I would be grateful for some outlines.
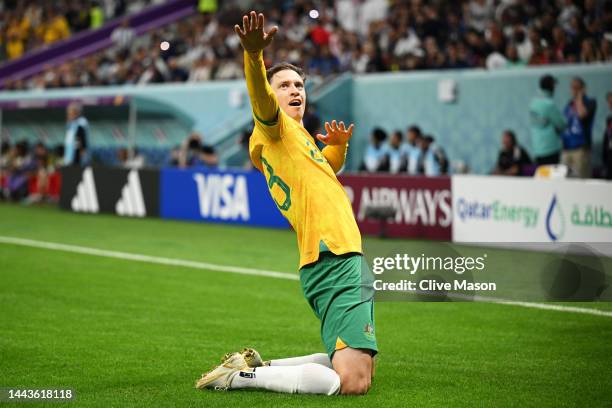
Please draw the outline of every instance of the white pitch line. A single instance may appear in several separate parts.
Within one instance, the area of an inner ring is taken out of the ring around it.
[[[229,272],[247,275],[260,276],[292,280],[299,280],[299,276],[295,274],[232,266],[228,266],[202,262],[145,255],[100,249],[88,247],[49,242],[12,237],[0,236],[0,243],[10,244],[83,254],[97,256],[120,259],[165,265],[177,266],[223,272]]]
[[[606,311],[597,309],[551,304],[532,302],[516,301],[498,298],[494,298],[479,296],[474,296],[473,300],[481,302],[485,302],[499,304],[546,310],[578,313],[612,317],[612,311]]]
[[[12,237],[0,236],[0,243],[17,245],[97,256],[164,265],[177,266],[221,272],[237,273],[245,275],[260,276],[290,280],[299,280],[299,276],[295,274],[241,267],[223,265],[194,261],[145,255],[80,246]],[[515,301],[505,299],[476,296],[472,298],[477,301],[545,310],[563,312],[587,314],[601,316],[612,317],[612,311],[605,311],[598,309],[576,307],[542,303]]]

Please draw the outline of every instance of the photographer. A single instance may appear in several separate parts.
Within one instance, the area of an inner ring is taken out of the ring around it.
[[[196,132],[192,132],[183,142],[180,147],[178,165],[181,168],[185,168],[194,166],[217,167],[219,161],[215,150],[213,146],[203,144],[203,140],[202,135]]]

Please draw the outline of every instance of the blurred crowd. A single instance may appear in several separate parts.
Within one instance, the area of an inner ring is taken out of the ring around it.
[[[499,0],[429,1],[415,0],[288,0],[258,2],[258,10],[263,3],[268,25],[279,25],[280,31],[266,55],[267,65],[284,60],[305,68],[309,75],[327,75],[348,71],[357,73],[399,71],[423,69],[454,69],[478,67],[493,69],[560,63],[592,63],[612,60],[612,2],[601,0],[559,0],[553,1]],[[232,27],[241,20],[242,13],[253,6],[253,0],[222,3],[216,12],[197,14],[157,31],[138,37],[130,26],[129,17],[112,35],[114,47],[82,59],[68,62],[25,81],[16,81],[7,85],[12,89],[195,81],[242,78],[242,52]],[[115,17],[137,2],[112,2],[123,6],[113,12]],[[8,13],[13,16],[11,27],[19,23],[15,13]],[[80,1],[59,4],[73,5]],[[2,23],[9,25],[6,16]]]
[[[577,76],[571,79],[569,86],[571,97],[564,106],[560,109],[553,98],[559,81],[551,75],[545,75],[540,78],[538,94],[529,103],[530,131],[534,161],[538,166],[557,166],[565,176],[584,178],[590,178],[594,176],[593,161],[593,129],[599,102],[593,97],[589,96],[587,84],[583,78]],[[602,139],[602,156],[603,168],[598,170],[596,176],[604,176],[612,179],[612,145],[609,141],[610,135],[610,125],[612,117],[612,93],[608,91],[603,109],[607,107],[608,111],[605,128]]]
[[[219,164],[219,159],[214,147],[204,143],[203,136],[197,132],[192,132],[181,144],[181,145],[174,148],[170,153],[168,165],[181,168],[194,167],[216,168]]]
[[[27,52],[50,45],[80,31],[99,28],[108,20],[126,14],[137,13],[150,4],[162,2],[166,0],[139,0],[135,1],[117,0],[68,0],[35,2],[23,0],[8,0],[0,2],[0,61],[17,59]]]
[[[304,67],[308,74],[325,76],[348,71],[357,73],[436,69],[485,68],[489,69],[520,68],[529,65],[607,62],[612,60],[612,2],[603,0],[474,0],[452,1],[392,0],[287,0],[257,2],[257,10],[264,3],[268,26],[279,25],[281,29],[265,56],[267,65],[284,60]],[[78,60],[70,61],[28,79],[7,83],[7,89],[30,89],[171,82],[198,82],[242,77],[242,52],[233,28],[245,11],[253,8],[255,2],[250,0],[219,2],[219,10],[198,14],[139,37],[131,26],[130,15],[162,0],[122,0],[34,2],[10,0],[0,3],[0,58],[13,59],[32,49],[51,44],[79,31],[98,28],[111,18],[124,16],[122,22],[111,34],[113,47]],[[501,146],[493,174],[526,175],[525,169],[532,165],[561,163],[569,168],[572,175],[586,177],[592,175],[591,136],[597,104],[587,95],[586,84],[579,77],[570,82],[572,97],[563,108],[555,107],[552,98],[557,81],[551,77],[540,80],[540,93],[530,105],[532,152],[520,145],[512,128],[502,131]],[[88,124],[77,104],[67,108],[67,130],[65,144],[51,149],[40,143],[31,145],[24,141],[11,144],[3,143],[0,149],[0,196],[19,200],[29,195],[39,201],[53,195],[53,175],[57,166],[96,163],[96,151],[87,148]],[[468,170],[452,166],[443,146],[415,124],[388,134],[384,129],[374,129],[360,167],[362,171],[434,176]],[[183,167],[198,166],[217,167],[219,159],[213,147],[205,144],[201,135],[193,132],[178,146],[165,154],[164,165]],[[114,164],[126,167],[141,167],[148,164],[146,155],[125,147],[112,152]],[[608,114],[602,148],[604,168],[602,174],[612,179],[612,114]],[[314,135],[321,124],[315,113],[305,116],[304,124]],[[238,142],[247,152],[248,132]],[[612,96],[608,94],[607,106],[612,113]]]
[[[588,95],[587,85],[582,77],[573,77],[569,84],[571,97],[562,108],[558,107],[553,98],[559,80],[550,75],[545,75],[540,78],[538,91],[527,108],[530,119],[529,135],[531,142],[531,153],[520,144],[513,129],[506,129],[501,132],[501,146],[491,174],[510,176],[532,176],[539,166],[554,166],[558,173],[568,177],[583,178],[599,177],[612,179],[612,90],[607,93],[603,109],[608,109],[601,144],[601,168],[594,168],[593,163],[593,131],[598,104],[596,99]],[[424,135],[418,125],[413,125],[404,130],[395,130],[389,138],[386,131],[380,128],[373,129],[359,169],[366,172],[434,176],[446,175],[451,171],[457,173],[469,172],[468,166],[461,162],[450,163],[443,146],[437,143],[432,135]]]
[[[74,166],[103,165],[134,169],[150,166],[168,166],[181,168],[194,167],[216,168],[220,161],[214,147],[206,144],[201,134],[193,132],[186,136],[182,143],[173,149],[162,149],[161,162],[147,161],[147,156],[135,146],[129,148],[125,146],[111,148],[112,158],[102,154],[100,150],[90,146],[90,125],[84,114],[82,105],[78,102],[71,102],[66,108],[66,131],[63,143],[51,147],[40,141],[33,144],[24,139],[11,144],[6,138],[0,145],[0,200],[21,201],[27,203],[58,200],[60,183],[58,169],[63,166]]]
[[[32,144],[24,140],[11,144],[5,141],[0,145],[0,198],[28,203],[57,200],[59,196],[59,178],[57,170],[60,166],[100,164],[132,168],[155,166],[215,168],[220,165],[220,159],[214,147],[205,143],[202,135],[196,132],[188,134],[180,145],[163,153],[162,161],[156,162],[149,159],[144,149],[121,147],[112,149],[112,161],[96,155],[96,149],[89,147],[89,124],[79,103],[73,102],[66,109],[66,133],[63,145],[49,147],[40,142]],[[564,166],[567,176],[587,178],[594,176],[612,179],[612,92],[608,92],[604,106],[607,110],[606,124],[601,145],[602,168],[592,169],[592,133],[597,101],[588,96],[585,82],[579,77],[573,78],[569,84],[572,96],[561,110],[552,99],[558,81],[548,74],[540,78],[540,89],[528,108],[531,119],[530,132],[532,149],[530,153],[520,144],[514,131],[509,128],[501,132],[501,146],[491,174],[513,176],[531,176],[539,165]],[[374,128],[360,165],[359,171],[374,173],[405,174],[419,176],[442,176],[451,173],[469,172],[468,168],[459,162],[451,162],[442,145],[415,124],[403,129],[394,130],[389,136],[383,128]],[[233,165],[251,168],[248,152],[249,131],[245,131],[236,139],[243,153]],[[303,122],[312,135],[321,132],[321,120],[311,106]]]
[[[13,144],[3,141],[0,147],[0,200],[20,201],[25,203],[46,202],[56,201],[59,197],[60,185],[59,169],[63,166],[106,165],[134,169],[155,166],[166,166],[182,168],[193,167],[217,168],[219,160],[214,147],[202,143],[202,136],[196,133],[192,133],[186,137],[184,142],[175,148],[164,152],[165,158],[163,162],[157,163],[150,162],[145,155],[137,147],[131,150],[126,147],[118,147],[113,149],[114,157],[110,160],[100,157],[95,148],[88,150],[78,148],[74,150],[80,151],[72,160],[67,153],[66,144],[50,147],[41,142],[31,143],[25,140],[21,140]]]
[[[62,150],[49,151],[43,143],[39,142],[32,146],[26,141],[21,141],[12,145],[7,142],[2,142],[0,149],[0,200],[6,199],[15,200],[27,200],[32,203],[52,199],[57,199],[59,192],[59,186],[57,177],[50,177],[61,164]]]
[[[436,143],[432,135],[424,134],[419,126],[413,125],[407,128],[405,132],[399,129],[394,131],[390,136],[381,128],[376,128],[372,131],[369,143],[365,150],[363,160],[358,170],[373,173],[407,174],[415,176],[440,176],[449,174],[449,160],[442,146]]]
[[[612,92],[607,93],[605,107],[608,111],[601,147],[603,168],[593,169],[593,130],[598,104],[596,99],[588,95],[587,85],[582,77],[573,77],[569,84],[571,97],[562,108],[558,107],[553,98],[559,81],[551,75],[545,75],[540,78],[538,92],[532,99],[528,108],[530,120],[531,155],[517,140],[515,133],[511,130],[505,130],[502,134],[501,147],[493,174],[514,176],[529,175],[539,166],[556,168],[558,173],[564,176],[583,178],[600,177],[612,178],[612,144],[609,140],[612,136]]]

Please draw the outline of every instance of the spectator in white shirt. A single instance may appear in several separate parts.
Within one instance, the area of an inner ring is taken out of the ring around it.
[[[134,40],[136,36],[134,29],[130,27],[129,19],[125,18],[117,28],[115,28],[111,34],[111,39],[113,43],[118,51],[126,50],[130,49]]]

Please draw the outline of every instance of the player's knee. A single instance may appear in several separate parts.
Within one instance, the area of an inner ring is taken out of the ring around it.
[[[338,374],[333,370],[320,364],[312,363],[308,363],[301,366],[302,367],[301,380],[303,386],[310,390],[310,392],[316,394],[335,395],[339,393],[341,383]]]
[[[312,355],[312,359],[313,363],[319,364],[329,368],[333,368],[333,366],[329,357],[326,353],[317,353]]]
[[[344,395],[363,395],[367,393],[371,385],[371,379],[370,375],[365,375],[365,373],[353,372],[345,372],[343,373],[339,373],[340,377],[340,393]]]
[[[334,367],[340,378],[341,386],[340,393],[344,395],[362,395],[367,393],[371,385],[372,367],[372,358],[370,354],[362,350],[347,348],[337,351],[334,355],[333,361]]]

